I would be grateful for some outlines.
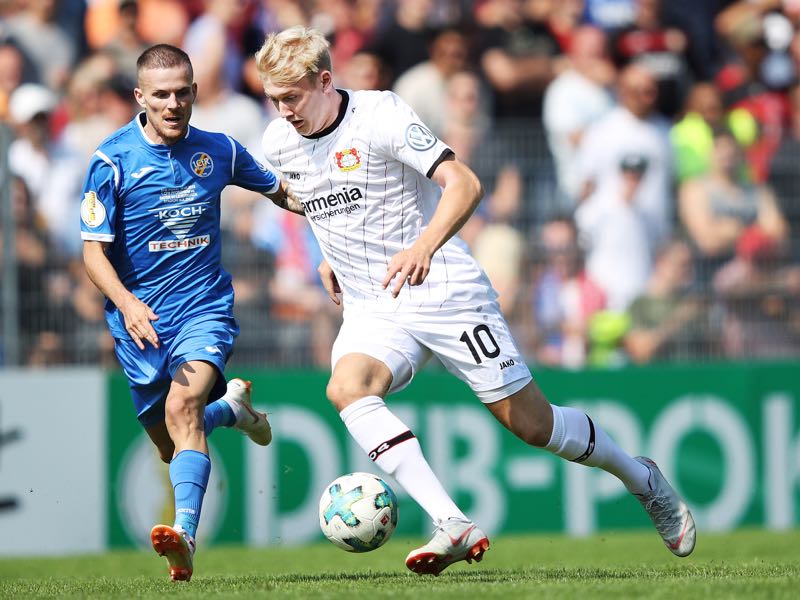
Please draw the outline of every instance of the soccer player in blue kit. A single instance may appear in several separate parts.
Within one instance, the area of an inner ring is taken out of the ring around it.
[[[133,94],[143,111],[103,142],[90,160],[80,212],[85,266],[91,279],[106,297],[106,320],[115,341],[115,352],[128,379],[137,416],[168,467],[175,494],[175,525],[156,525],[150,534],[155,551],[168,559],[171,580],[190,580],[193,569],[194,540],[211,466],[206,438],[217,426],[236,427],[263,447],[272,440],[267,416],[250,407],[250,383],[236,378],[226,385],[222,374],[239,330],[233,315],[234,296],[230,275],[221,267],[220,194],[229,183],[262,193],[284,209],[288,191],[273,173],[262,166],[237,142],[224,134],[207,132],[188,126],[197,90],[189,57],[179,48],[161,44],[145,50],[137,61],[138,85]]]

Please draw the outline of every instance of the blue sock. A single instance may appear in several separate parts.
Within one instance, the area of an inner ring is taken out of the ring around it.
[[[175,503],[175,525],[179,525],[193,537],[195,536],[199,521],[203,499],[208,483],[211,467],[209,456],[201,452],[193,450],[184,450],[177,454],[171,462],[169,468],[170,478],[174,489]]]
[[[207,438],[215,428],[220,426],[229,427],[234,426],[236,419],[235,414],[230,406],[225,400],[219,399],[209,404],[205,407],[204,418],[204,431]]]

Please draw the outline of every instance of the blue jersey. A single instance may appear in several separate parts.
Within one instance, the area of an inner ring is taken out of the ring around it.
[[[130,123],[107,138],[93,155],[89,166],[81,209],[81,239],[111,242],[110,260],[124,286],[145,303],[160,317],[152,323],[159,336],[174,336],[187,320],[208,315],[232,315],[233,293],[230,276],[221,266],[220,195],[224,187],[231,184],[262,193],[273,193],[280,187],[276,176],[257,162],[238,142],[223,134],[206,132],[190,127],[185,138],[170,146],[151,143],[144,133],[145,114],[140,112]],[[106,317],[112,336],[128,338],[123,316],[111,302],[106,301]]]

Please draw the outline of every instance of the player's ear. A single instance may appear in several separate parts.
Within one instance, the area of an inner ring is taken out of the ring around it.
[[[332,84],[332,76],[330,71],[324,70],[319,74],[319,81],[321,84],[323,91],[326,91]]]
[[[145,103],[144,94],[143,92],[140,88],[136,87],[138,88],[134,88],[134,96],[136,100],[136,101],[142,108],[146,108]]]

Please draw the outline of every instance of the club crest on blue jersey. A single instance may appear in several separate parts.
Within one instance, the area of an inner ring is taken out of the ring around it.
[[[210,155],[204,152],[197,152],[191,157],[190,166],[193,172],[200,177],[208,177],[213,171],[214,166],[213,161]]]
[[[102,203],[98,201],[97,193],[93,191],[87,191],[84,195],[80,210],[81,218],[86,225],[91,228],[95,228],[99,226],[105,221],[106,215],[106,210]]]
[[[359,151],[353,147],[335,153],[336,162],[339,169],[344,172],[355,170],[361,166],[361,159]]]

